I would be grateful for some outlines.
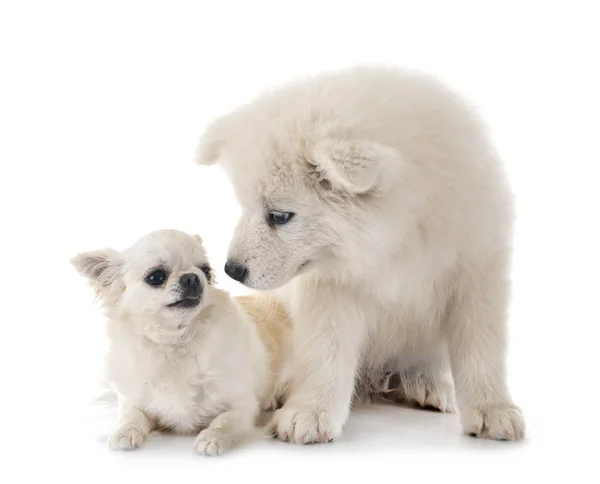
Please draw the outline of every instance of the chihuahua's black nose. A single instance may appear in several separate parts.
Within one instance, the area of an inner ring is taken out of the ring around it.
[[[239,282],[243,283],[246,278],[248,273],[248,269],[242,264],[236,261],[229,260],[225,265],[224,269],[226,274],[233,279]]]
[[[182,291],[182,296],[192,298],[199,297],[201,293],[201,288],[200,279],[198,275],[194,273],[188,273],[181,276],[180,280],[180,284]]]

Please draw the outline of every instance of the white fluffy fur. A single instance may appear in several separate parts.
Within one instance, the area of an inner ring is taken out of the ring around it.
[[[195,443],[195,450],[202,454],[220,454],[252,431],[261,403],[269,401],[272,384],[269,357],[255,325],[234,299],[210,283],[201,268],[206,267],[207,261],[200,239],[177,231],[166,230],[148,234],[126,251],[103,250],[81,254],[72,259],[75,267],[92,282],[107,312],[110,348],[107,358],[107,379],[118,394],[120,421],[117,429],[108,440],[112,449],[132,449],[142,444],[153,429],[163,428],[182,433],[199,433]],[[166,307],[180,298],[180,277],[187,272],[199,275],[203,289],[199,305],[188,309]],[[155,267],[167,268],[170,277],[162,287],[151,287],[143,279]]]
[[[274,427],[279,438],[296,442],[326,441],[339,435],[349,413],[356,380],[378,379],[385,371],[401,372],[401,390],[407,400],[451,411],[454,407],[454,383],[465,433],[487,438],[516,440],[524,437],[524,421],[518,408],[512,402],[505,381],[506,326],[513,213],[507,180],[482,124],[468,103],[434,79],[415,73],[367,67],[343,70],[285,85],[214,121],[206,130],[198,150],[199,164],[222,163],[231,181],[244,211],[230,246],[229,257],[245,264],[249,270],[245,284],[256,289],[280,288],[294,320],[294,367],[291,394],[284,407],[275,414]],[[273,228],[266,222],[269,209],[296,213],[289,223]]]

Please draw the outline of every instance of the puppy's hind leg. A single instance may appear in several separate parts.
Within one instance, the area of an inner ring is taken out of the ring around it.
[[[446,358],[397,372],[388,372],[384,377],[380,385],[379,396],[386,400],[418,406],[425,409],[435,410],[446,413],[455,413],[457,408],[453,383],[449,365]]]
[[[269,397],[264,404],[262,410],[269,411],[275,411],[283,406],[287,398],[289,391],[290,385],[290,381],[284,381],[277,384],[274,388],[272,392]]]

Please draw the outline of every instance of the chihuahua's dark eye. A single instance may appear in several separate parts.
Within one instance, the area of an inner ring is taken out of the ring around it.
[[[153,271],[146,277],[145,281],[151,286],[162,286],[166,281],[168,277],[166,272],[162,269],[158,269]]]
[[[205,265],[201,267],[200,268],[204,274],[208,282],[210,283],[211,279],[211,269],[209,265]]]
[[[271,211],[268,214],[268,224],[272,227],[279,225],[283,225],[289,222],[293,218],[295,214],[291,212]]]

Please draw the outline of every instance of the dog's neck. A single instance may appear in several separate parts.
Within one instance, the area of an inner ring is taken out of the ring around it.
[[[193,318],[182,320],[179,324],[173,323],[170,325],[159,319],[146,316],[139,316],[119,314],[118,316],[113,318],[118,324],[122,324],[132,336],[146,340],[152,344],[170,351],[177,348],[181,349],[184,348],[194,341],[205,329],[202,323],[206,316],[205,313],[210,313],[210,308],[207,308]]]
[[[182,347],[186,346],[195,338],[197,327],[194,320],[183,322],[177,326],[172,327],[168,327],[152,319],[148,319],[144,318],[141,322],[142,336],[159,346],[164,346],[173,347],[171,346]]]

